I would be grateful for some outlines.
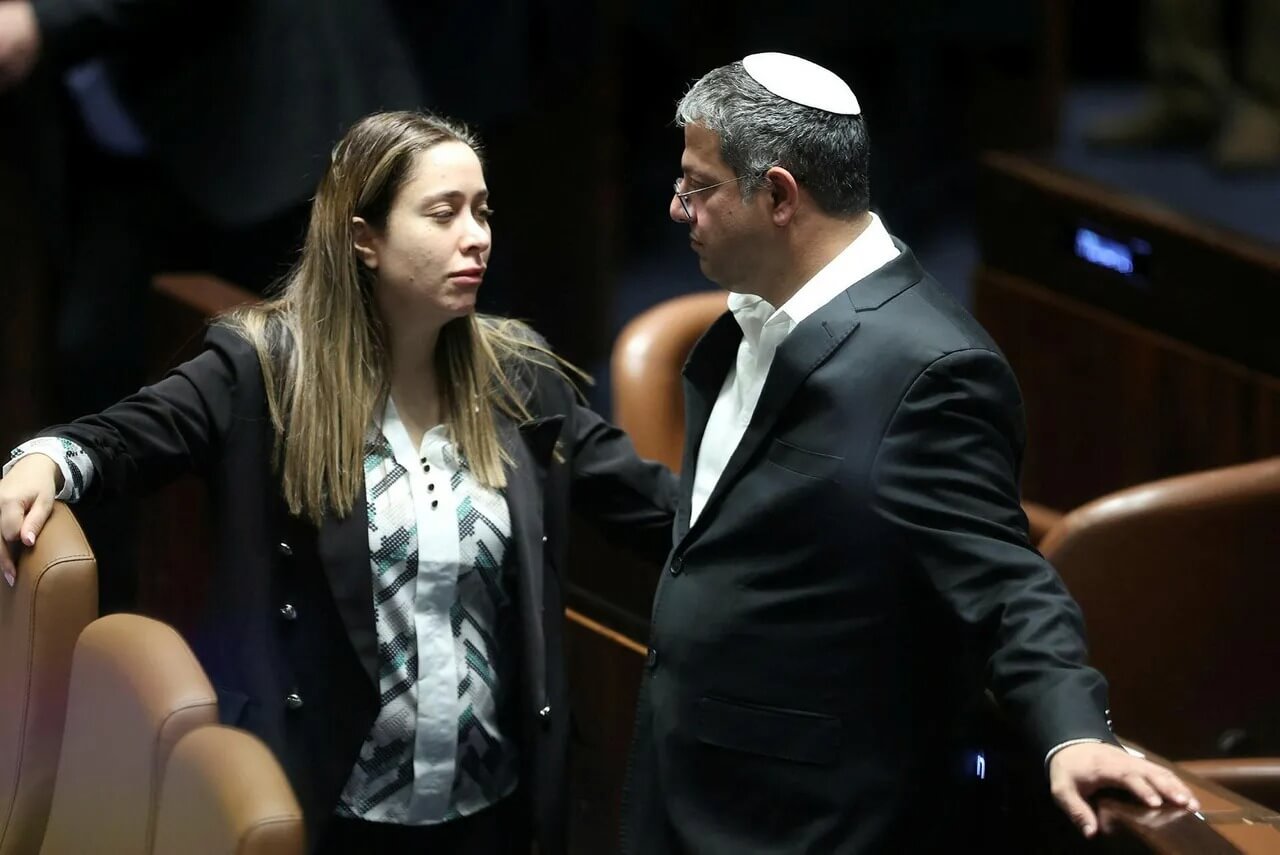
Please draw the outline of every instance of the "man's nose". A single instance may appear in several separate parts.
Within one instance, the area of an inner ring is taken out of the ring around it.
[[[680,199],[673,193],[669,206],[669,215],[674,222],[679,223],[687,223],[691,222],[691,218],[686,213]]]

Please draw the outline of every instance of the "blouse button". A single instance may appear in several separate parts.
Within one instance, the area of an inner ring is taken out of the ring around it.
[[[277,547],[278,552],[285,557],[291,557],[293,553],[292,547],[286,542],[280,542]]]
[[[282,618],[287,621],[294,621],[297,617],[297,612],[294,606],[290,603],[286,603],[278,610]]]
[[[304,704],[303,700],[297,692],[288,694],[285,698],[285,704],[288,709],[293,710],[297,710],[302,708]]]

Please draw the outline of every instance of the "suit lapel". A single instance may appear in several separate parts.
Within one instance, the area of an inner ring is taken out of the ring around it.
[[[500,422],[500,437],[513,462],[507,471],[507,500],[512,523],[512,542],[519,592],[516,599],[520,610],[520,623],[524,630],[523,646],[524,668],[536,710],[547,706],[545,632],[543,624],[544,588],[545,583],[543,537],[544,527],[544,485],[546,476],[565,417],[557,415],[532,420],[515,427],[506,419]]]
[[[677,542],[689,530],[690,502],[696,470],[697,456],[709,417],[742,338],[742,332],[731,312],[725,312],[708,329],[695,345],[683,369],[685,436],[680,474],[680,497],[675,524]]]
[[[703,523],[766,441],[774,425],[789,401],[808,376],[831,356],[857,327],[859,322],[848,291],[832,300],[796,327],[777,349],[759,399],[747,428],[710,495],[698,521]],[[692,492],[692,478],[688,482],[689,490],[681,493],[683,518],[687,523],[689,498]]]
[[[318,532],[317,551],[337,607],[357,656],[374,686],[378,684],[378,647],[374,611],[372,572],[370,565],[368,519],[365,490],[362,486],[351,513],[341,520],[327,514]]]

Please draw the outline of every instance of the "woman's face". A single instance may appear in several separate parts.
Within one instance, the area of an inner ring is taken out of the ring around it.
[[[417,154],[407,179],[392,202],[384,229],[378,230],[360,218],[355,218],[356,250],[362,262],[376,273],[375,297],[388,323],[407,314],[421,319],[425,315],[442,323],[472,313],[491,251],[490,210],[487,204],[488,192],[478,157],[467,144],[447,141]]]

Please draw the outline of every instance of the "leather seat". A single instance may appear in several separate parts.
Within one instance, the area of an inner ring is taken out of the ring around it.
[[[29,855],[39,850],[51,804],[65,717],[74,646],[82,630],[96,617],[98,600],[96,560],[71,510],[58,502],[34,547],[19,554],[16,587],[0,584],[0,709],[0,855]]]
[[[190,649],[170,626],[138,615],[117,614],[97,619],[84,630],[75,648],[63,742],[48,827],[41,852],[45,855],[69,855],[92,852],[150,854],[155,830],[155,816],[162,775],[175,744],[192,729],[217,722],[216,694]]]
[[[1116,727],[1171,757],[1222,754],[1280,754],[1280,697],[1274,689],[1275,651],[1280,648],[1280,624],[1275,617],[1280,575],[1275,571],[1280,550],[1280,457],[1147,483],[1103,497],[1071,512],[1044,539],[1042,547],[1083,609],[1094,661],[1111,683],[1111,702],[1116,711]],[[1280,810],[1280,757],[1236,758],[1185,760],[1179,766],[1276,810]]]
[[[281,767],[266,746],[255,737],[243,731],[223,726],[200,727],[180,739],[169,758],[158,804],[154,855],[301,855],[305,848],[302,812]]]
[[[1176,477],[1127,489],[1087,504],[1067,515],[1046,537],[1041,547],[1083,609],[1093,660],[1110,680],[1116,730],[1139,740],[1167,757],[1280,753],[1280,693],[1274,686],[1275,651],[1280,648],[1280,623],[1274,615],[1280,592],[1276,561],[1280,553],[1280,457]]]
[[[684,440],[684,409],[681,371],[690,352],[703,333],[726,308],[727,294],[722,291],[708,291],[678,297],[659,303],[634,318],[620,333],[612,351],[611,372],[614,405],[613,421],[629,434],[641,456],[659,461],[676,471],[681,466]],[[1061,517],[1059,511],[1025,500],[1023,506],[1028,518],[1031,542],[1035,544]]]

